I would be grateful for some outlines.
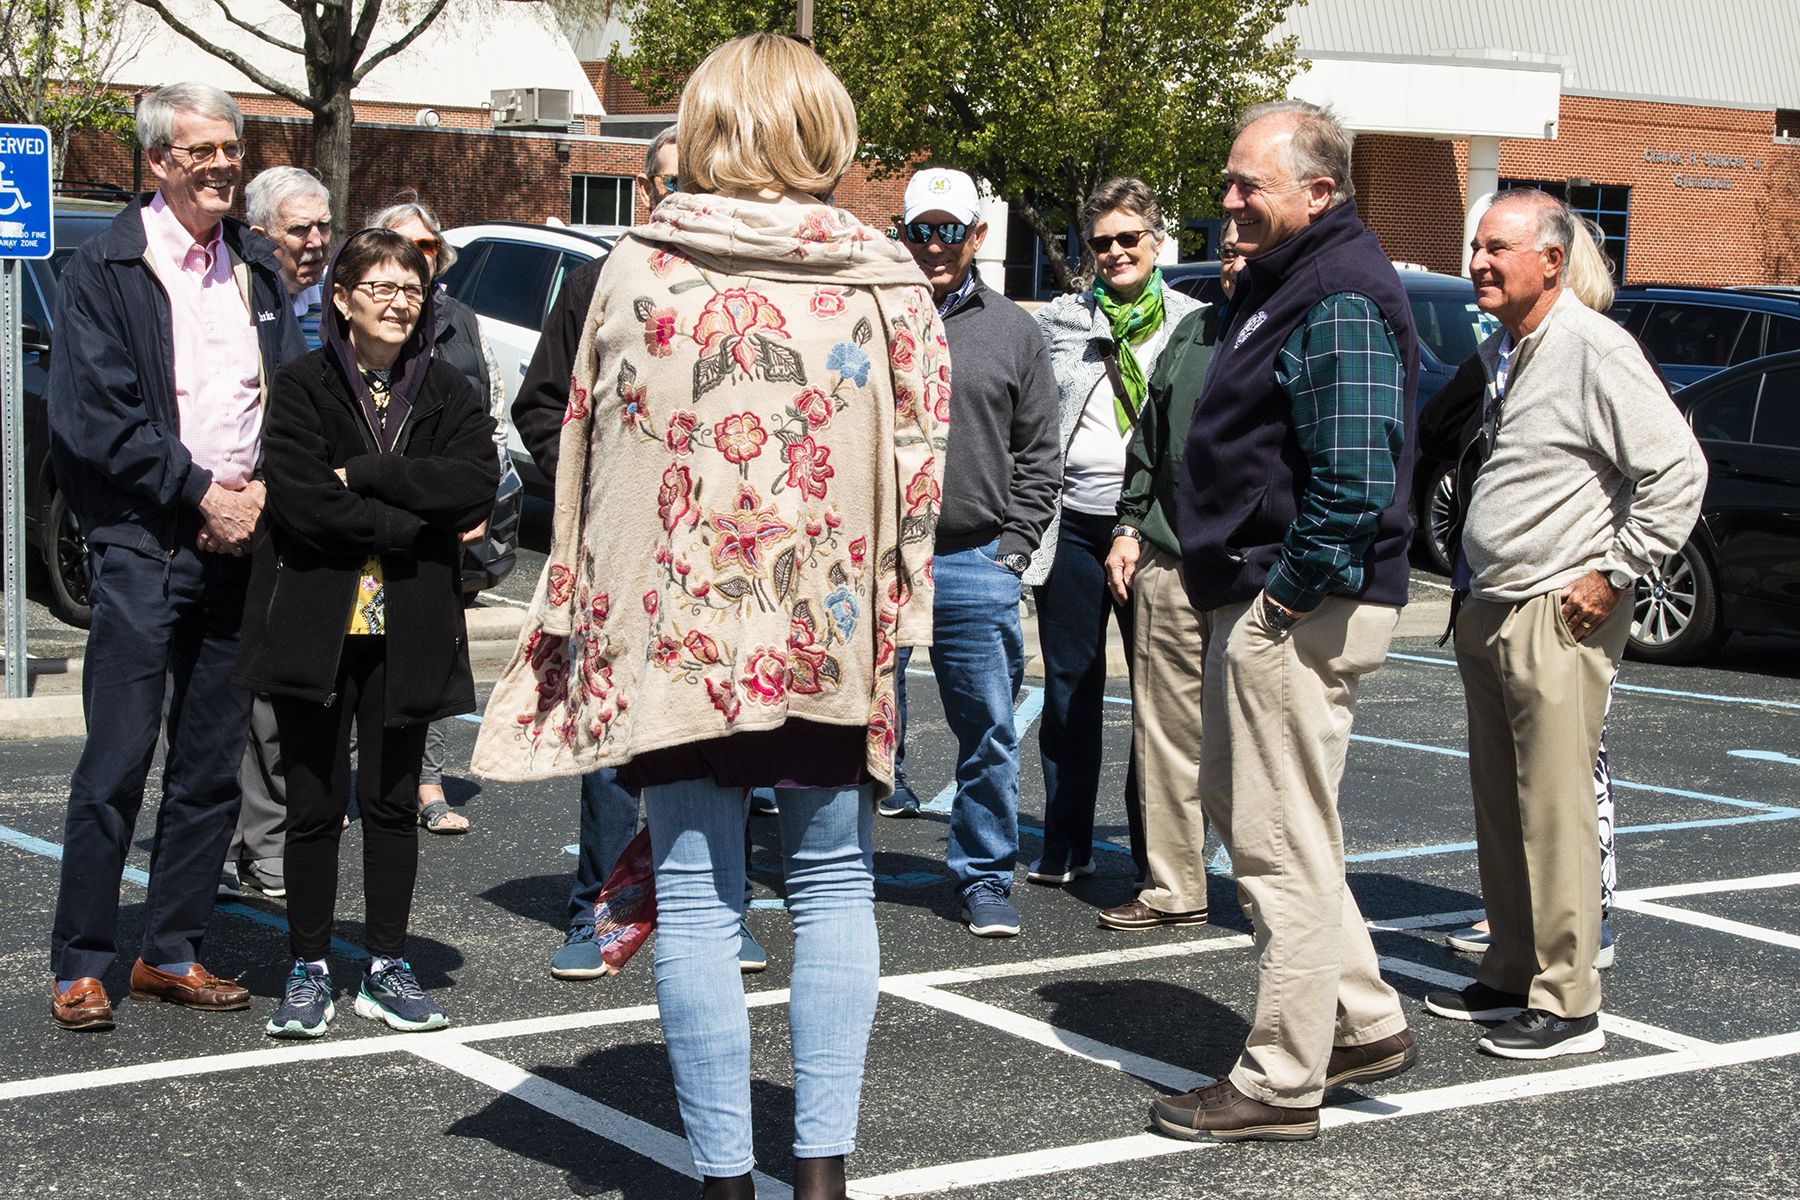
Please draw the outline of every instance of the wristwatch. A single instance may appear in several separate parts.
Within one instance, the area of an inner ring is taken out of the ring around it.
[[[1141,543],[1143,539],[1142,531],[1135,527],[1123,524],[1113,526],[1112,535],[1115,539],[1121,537],[1128,537]]]
[[[1265,593],[1261,596],[1262,609],[1265,621],[1275,633],[1287,633],[1298,620],[1298,615],[1281,608],[1274,600]]]
[[[1022,576],[1030,564],[1030,556],[1022,552],[1015,551],[998,556],[996,560],[1000,565],[1017,576]]]
[[[1632,575],[1625,571],[1618,569],[1610,569],[1605,572],[1605,576],[1612,587],[1620,591],[1630,590],[1634,587],[1636,580]]]

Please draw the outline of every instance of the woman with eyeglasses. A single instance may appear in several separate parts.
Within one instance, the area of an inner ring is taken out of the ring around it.
[[[483,776],[521,781],[618,766],[620,783],[643,788],[658,908],[654,974],[678,1106],[706,1198],[752,1198],[751,1034],[739,964],[748,790],[776,788],[782,864],[794,934],[788,1017],[793,1067],[794,1194],[802,1200],[843,1198],[880,975],[872,873],[873,801],[892,790],[897,649],[930,642],[934,585],[929,571],[941,486],[951,376],[943,329],[925,279],[906,251],[846,212],[821,202],[856,159],[856,110],[841,83],[811,49],[786,37],[754,33],[719,46],[685,82],[678,119],[681,188],[614,246],[587,315],[561,434],[553,547],[517,652],[489,702],[473,765]]]
[[[481,331],[475,314],[437,282],[456,261],[456,248],[442,237],[442,226],[431,209],[416,200],[402,200],[370,215],[368,227],[390,229],[411,240],[430,263],[434,290],[435,328],[431,339],[432,353],[454,367],[480,396],[486,398],[495,423],[495,449],[501,460],[507,455],[505,388],[495,355]],[[470,830],[468,818],[450,808],[442,784],[446,734],[443,722],[433,724],[428,735],[419,781],[419,824],[433,834],[458,835]],[[463,537],[466,543],[476,542],[488,532],[485,520]]]
[[[1116,178],[1097,186],[1080,212],[1080,228],[1096,263],[1091,289],[1058,297],[1037,313],[1061,394],[1062,487],[1058,511],[1023,578],[1033,586],[1046,690],[1038,740],[1046,789],[1043,850],[1026,877],[1032,882],[1057,887],[1093,873],[1094,821],[1101,774],[1108,622],[1115,622],[1127,652],[1134,642],[1133,610],[1110,595],[1106,561],[1116,534],[1132,529],[1117,521],[1128,444],[1145,401],[1150,374],[1175,325],[1199,303],[1165,285],[1155,261],[1166,237],[1160,205],[1152,189],[1139,178]],[[1149,873],[1135,754],[1122,783],[1136,885],[1148,887]]]
[[[404,1032],[440,1028],[448,1017],[421,989],[404,955],[417,859],[417,780],[429,722],[474,708],[460,585],[460,535],[486,518],[499,476],[486,405],[458,371],[431,354],[434,303],[427,260],[413,241],[389,230],[365,229],[343,243],[323,281],[330,302],[322,327],[322,346],[283,367],[273,382],[263,438],[268,504],[257,538],[234,683],[272,696],[286,775],[288,815],[285,854],[292,961],[284,998],[266,1028],[273,1037],[310,1038],[324,1035],[336,1013],[327,962],[335,908],[339,842],[351,787],[349,748],[353,722],[360,742],[355,787],[361,816],[368,964],[355,998],[355,1012]]]

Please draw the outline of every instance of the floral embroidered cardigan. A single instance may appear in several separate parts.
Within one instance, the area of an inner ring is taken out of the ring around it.
[[[782,725],[790,718],[866,729],[866,771],[885,788],[893,781],[896,647],[931,642],[931,552],[939,504],[951,379],[945,339],[928,287],[904,250],[841,210],[676,194],[618,243],[605,264],[577,352],[561,443],[551,552],[512,662],[491,695],[472,764],[479,775],[502,780],[534,779],[623,764],[644,753]]]

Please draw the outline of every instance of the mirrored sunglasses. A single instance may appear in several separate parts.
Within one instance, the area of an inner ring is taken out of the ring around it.
[[[905,223],[906,239],[913,243],[922,245],[929,242],[934,232],[944,246],[953,246],[962,243],[967,235],[969,227],[966,223],[954,222],[936,223],[917,221]]]

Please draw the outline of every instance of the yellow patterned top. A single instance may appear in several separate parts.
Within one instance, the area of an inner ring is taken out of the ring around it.
[[[380,555],[370,555],[363,565],[356,598],[351,611],[346,631],[348,635],[382,635],[385,631],[385,584]]]

